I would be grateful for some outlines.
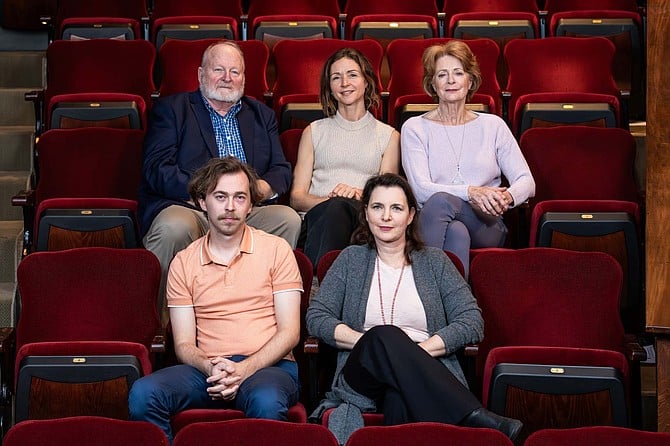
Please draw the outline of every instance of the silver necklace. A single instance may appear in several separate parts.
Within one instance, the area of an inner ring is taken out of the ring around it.
[[[446,128],[444,116],[443,118],[441,111],[438,106],[437,112],[440,119],[440,123],[443,128],[452,152],[456,160],[456,173],[452,179],[452,184],[464,184],[465,182],[461,174],[460,169],[460,163],[463,150],[464,139],[465,133],[465,124],[463,124],[461,139],[459,149],[457,153],[455,147],[453,144]]]

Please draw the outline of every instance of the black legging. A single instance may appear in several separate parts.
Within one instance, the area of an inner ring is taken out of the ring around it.
[[[332,250],[340,250],[350,245],[351,236],[354,230],[358,225],[358,215],[360,203],[356,200],[339,197],[333,197],[315,206],[307,212],[304,218],[304,227],[306,237],[304,247],[304,252],[311,261],[315,268],[319,260],[323,255]]]
[[[374,327],[365,333],[353,348],[343,368],[344,379],[357,392],[380,403],[383,409],[385,424],[392,425],[414,422],[429,421],[457,424],[473,411],[483,406],[475,396],[438,360],[432,357],[408,337],[400,328],[388,325]]]

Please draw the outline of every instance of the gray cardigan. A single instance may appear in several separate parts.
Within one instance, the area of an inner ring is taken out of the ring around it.
[[[418,293],[425,310],[429,335],[439,335],[446,345],[446,355],[438,359],[467,387],[463,372],[454,353],[467,344],[480,342],[483,337],[483,321],[480,310],[468,285],[441,249],[429,247],[411,253],[413,275]],[[306,317],[308,332],[330,345],[336,347],[334,336],[335,326],[344,323],[355,331],[363,332],[367,304],[375,266],[376,251],[366,246],[350,246],[341,252],[333,264],[309,306]],[[349,355],[349,351],[339,350],[332,391],[312,415],[319,418],[324,409],[338,406],[343,402],[360,401],[363,397],[352,392],[340,377],[341,370]],[[374,404],[369,401],[360,410],[374,410]]]

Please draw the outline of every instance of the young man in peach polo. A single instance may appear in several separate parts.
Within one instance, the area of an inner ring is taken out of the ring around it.
[[[182,364],[159,370],[135,382],[129,394],[130,419],[150,421],[162,428],[171,441],[170,416],[189,408],[236,408],[245,412],[248,417],[285,420],[288,408],[298,401],[298,372],[291,351],[299,340],[301,277],[291,247],[281,238],[250,227],[246,223],[246,218],[259,196],[255,174],[250,167],[233,157],[213,158],[195,173],[189,185],[189,193],[195,202],[206,214],[209,224],[209,232],[177,254],[170,266],[167,285],[167,296],[176,354]]]

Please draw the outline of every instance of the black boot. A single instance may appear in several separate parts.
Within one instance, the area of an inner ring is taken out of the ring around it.
[[[516,419],[501,416],[482,407],[470,413],[460,424],[461,425],[466,427],[483,428],[490,428],[498,430],[505,434],[510,440],[514,441],[520,432],[523,426],[522,422]]]

